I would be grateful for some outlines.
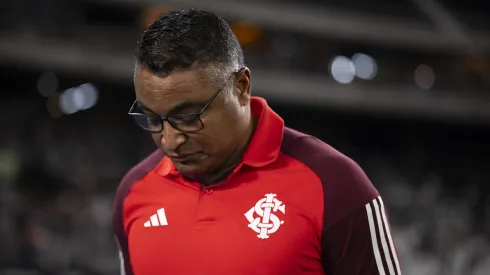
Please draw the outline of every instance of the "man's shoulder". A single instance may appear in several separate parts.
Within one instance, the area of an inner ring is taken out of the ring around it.
[[[127,248],[127,241],[125,238],[126,234],[124,228],[124,202],[131,188],[134,184],[140,180],[149,172],[156,167],[163,158],[164,154],[161,150],[157,150],[152,153],[147,157],[129,170],[122,179],[116,192],[115,200],[114,204],[113,221],[113,226],[120,245]]]
[[[131,168],[124,176],[119,185],[117,192],[117,196],[125,197],[129,191],[132,185],[142,179],[145,175],[156,167],[164,157],[164,153],[160,150],[156,150],[140,162]]]
[[[315,137],[300,132],[289,128],[285,128],[283,142],[281,150],[283,153],[301,162],[317,175],[323,185],[326,216],[331,224],[358,208],[363,206],[376,198],[379,194],[361,167],[353,160],[328,144]]]
[[[330,145],[315,137],[286,127],[284,131],[283,141],[281,151],[282,152],[304,163],[313,170],[317,170],[315,166],[322,165],[322,171],[325,167],[326,162],[330,165],[346,165],[348,166],[354,164],[352,160],[348,157]]]

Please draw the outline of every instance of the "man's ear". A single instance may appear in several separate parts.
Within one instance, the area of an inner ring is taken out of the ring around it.
[[[244,106],[248,104],[250,100],[251,94],[251,74],[250,70],[246,67],[243,67],[238,73],[236,77],[236,82],[235,86],[238,93],[238,94],[240,105]]]

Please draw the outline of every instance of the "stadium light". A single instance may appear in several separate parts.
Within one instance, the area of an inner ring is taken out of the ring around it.
[[[342,84],[349,84],[354,80],[355,74],[356,69],[352,60],[344,56],[337,56],[333,58],[333,59],[330,66],[330,72],[335,81]]]
[[[59,102],[59,106],[64,114],[71,114],[75,113],[79,111],[88,109],[94,106],[98,99],[98,91],[94,85],[90,83],[86,83],[77,87],[71,88],[63,92],[60,97]]]
[[[352,57],[352,61],[354,65],[355,69],[355,74],[358,78],[366,80],[370,80],[374,78],[376,76],[377,72],[377,65],[375,61],[371,56],[361,53],[357,53]]]

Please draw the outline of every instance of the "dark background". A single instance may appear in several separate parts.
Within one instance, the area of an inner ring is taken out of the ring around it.
[[[252,69],[253,94],[265,97],[289,126],[321,138],[358,162],[381,192],[388,209],[403,271],[406,275],[481,275],[490,273],[490,90],[490,3],[485,1],[431,1],[293,0],[243,1],[195,0],[173,1],[89,0],[66,1],[56,0],[19,0],[1,2],[0,7],[0,244],[0,274],[118,274],[118,255],[110,226],[114,193],[119,181],[126,171],[154,149],[150,137],[136,126],[126,113],[134,99],[132,83],[132,51],[141,31],[163,10],[191,7],[213,10],[228,20],[243,45],[247,65]],[[359,73],[366,68],[350,61],[357,52],[376,62],[376,75],[353,77],[353,68]],[[337,56],[344,56],[343,63],[334,63]]]

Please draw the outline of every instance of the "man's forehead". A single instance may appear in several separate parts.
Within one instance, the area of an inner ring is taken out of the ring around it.
[[[186,70],[174,72],[168,76],[162,77],[155,74],[143,67],[137,69],[135,76],[135,83],[138,88],[147,88],[151,90],[161,90],[165,91],[186,89],[191,88],[194,86],[207,86],[207,82],[204,75],[200,72],[196,70]]]
[[[174,72],[168,76],[162,77],[154,74],[146,68],[138,68],[135,74],[135,83],[136,95],[141,104],[149,109],[162,115],[166,115],[172,112],[175,107],[192,105],[191,102],[197,105],[209,97],[207,90],[212,90],[207,87],[207,81],[203,81],[203,74],[196,70],[190,70]]]

